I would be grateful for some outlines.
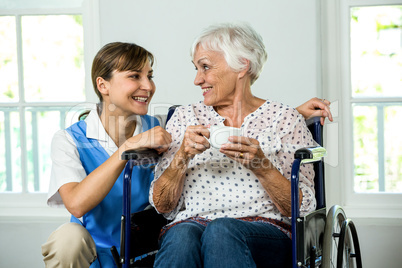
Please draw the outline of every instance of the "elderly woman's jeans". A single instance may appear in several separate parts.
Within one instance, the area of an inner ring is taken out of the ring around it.
[[[282,268],[291,266],[291,239],[276,227],[268,223],[250,222],[228,218],[221,218],[212,221],[207,226],[194,222],[186,222],[180,223],[170,228],[162,237],[160,241],[160,251],[157,253],[154,267],[181,267],[185,268],[200,267],[204,267],[208,268],[213,267],[225,268],[246,267],[278,267]]]

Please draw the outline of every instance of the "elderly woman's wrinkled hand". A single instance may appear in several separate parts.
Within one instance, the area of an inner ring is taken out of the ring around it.
[[[210,134],[209,130],[205,127],[201,125],[197,125],[195,126],[189,126],[186,130],[183,141],[181,147],[187,157],[191,159],[197,154],[199,154],[210,148],[210,144],[207,138],[209,138]]]
[[[229,138],[230,143],[223,144],[220,151],[230,158],[242,164],[247,168],[256,173],[260,172],[265,170],[275,168],[271,163],[266,157],[260,146],[259,141],[255,139],[241,136],[233,136]]]

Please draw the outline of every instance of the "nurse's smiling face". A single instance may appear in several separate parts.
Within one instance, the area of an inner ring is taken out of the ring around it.
[[[233,99],[236,87],[238,72],[233,71],[228,65],[222,53],[205,49],[199,45],[194,54],[193,63],[197,71],[196,78],[195,76],[194,84],[201,87],[204,98],[204,103],[209,106],[229,105],[233,103]]]
[[[103,81],[103,88],[100,90],[107,105],[107,107],[113,106],[113,112],[123,115],[129,115],[133,114],[144,115],[148,113],[148,107],[156,88],[153,79],[153,71],[149,62],[149,60],[141,70],[123,71],[113,71],[112,78],[108,81]]]

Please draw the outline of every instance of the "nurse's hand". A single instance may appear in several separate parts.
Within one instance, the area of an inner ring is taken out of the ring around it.
[[[159,153],[167,151],[172,141],[171,135],[166,130],[159,126],[156,127],[144,132],[130,138],[123,144],[122,148],[125,152],[125,150],[148,149],[155,149]]]
[[[321,118],[321,124],[324,125],[325,118],[328,117],[328,119],[332,122],[333,120],[332,115],[330,110],[330,106],[331,102],[325,99],[313,98],[308,101],[297,107],[296,110],[301,114],[307,119],[318,116],[322,117]]]

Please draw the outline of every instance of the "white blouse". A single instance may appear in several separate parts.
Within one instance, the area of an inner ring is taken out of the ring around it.
[[[212,220],[216,218],[227,217],[238,218],[259,216],[278,220],[290,224],[290,219],[281,215],[262,185],[252,171],[221,153],[216,149],[212,147],[197,155],[189,162],[185,177],[184,187],[176,209],[164,215],[175,222],[192,217],[201,217]],[[266,156],[277,169],[289,180],[291,176],[291,168],[294,157],[294,152],[301,147],[317,146],[311,135],[302,116],[295,109],[277,102],[267,101],[245,118],[241,127],[242,135],[251,138],[257,139]],[[177,108],[172,117],[167,124],[167,131],[171,133],[173,142],[168,151],[164,153],[155,170],[155,180],[151,183],[150,194],[150,203],[154,206],[152,196],[154,184],[168,166],[181,145],[187,127],[193,125],[224,125],[225,118],[219,115],[211,106],[207,106],[202,102]],[[316,204],[314,188],[314,171],[312,165],[302,165],[299,177],[303,198],[300,210],[302,216],[316,209]]]

